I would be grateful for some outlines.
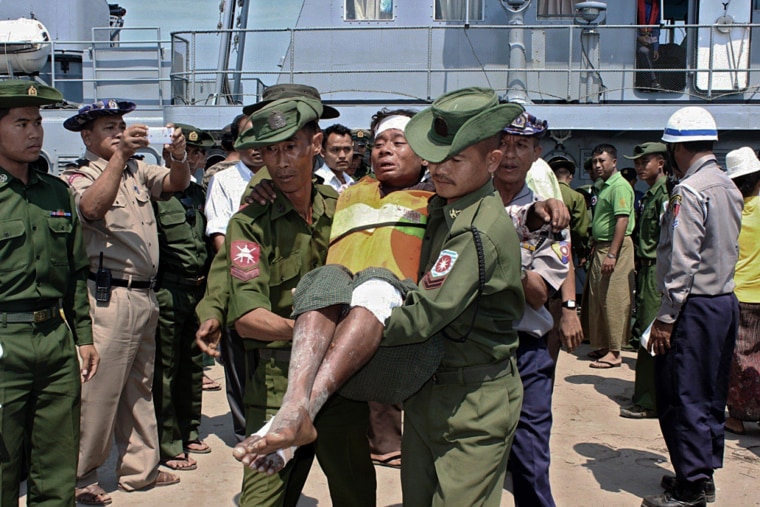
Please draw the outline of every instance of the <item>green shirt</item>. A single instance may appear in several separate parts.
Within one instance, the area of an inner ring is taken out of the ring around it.
[[[635,218],[633,212],[634,192],[631,186],[622,176],[618,171],[601,184],[594,212],[592,224],[592,236],[596,242],[609,242],[613,239],[617,216],[626,215],[630,218],[624,236],[630,236],[635,226]]]
[[[168,273],[184,277],[198,277],[206,274],[209,257],[209,245],[205,238],[206,219],[203,213],[203,207],[205,203],[205,193],[200,185],[192,183],[185,191],[174,193],[170,199],[166,201],[153,202],[158,228],[159,250],[159,274]]]
[[[518,343],[516,332],[511,329],[512,321],[519,319],[523,312],[524,298],[520,276],[520,249],[517,233],[490,181],[486,185],[451,204],[436,196],[432,198],[429,207],[429,220],[422,248],[419,289],[408,293],[404,306],[395,308],[386,323],[383,346],[419,342],[442,332],[455,339],[469,334],[463,344],[446,338],[442,367],[455,367],[490,363],[510,357],[516,350]],[[478,230],[482,247],[485,286],[479,303],[475,305],[479,284],[478,256],[472,227]]]
[[[52,306],[60,300],[77,345],[93,344],[87,289],[88,258],[84,246],[81,227],[72,198],[64,182],[55,177],[43,174],[30,167],[27,185],[0,167],[0,303],[0,312],[27,312]]]
[[[638,225],[638,237],[635,243],[636,255],[640,258],[644,258],[652,260],[656,260],[656,252],[660,236],[660,221],[667,205],[669,199],[666,185],[667,177],[661,177],[655,183],[645,194],[641,202],[641,213]]]
[[[312,190],[312,223],[308,224],[296,211],[289,200],[279,192],[275,202],[267,205],[251,204],[233,216],[228,226],[225,241],[226,276],[229,286],[229,303],[227,321],[229,325],[252,310],[262,308],[286,318],[291,315],[293,303],[292,294],[302,276],[314,268],[324,265],[329,243],[329,236],[337,200],[337,193],[329,187],[316,184]],[[278,347],[289,346],[291,342],[267,342],[252,340],[244,340],[247,347],[258,348],[268,346]]]
[[[559,182],[560,189],[563,201],[568,208],[571,216],[570,225],[572,247],[577,256],[584,256],[587,248],[590,221],[585,199],[583,195],[573,189],[566,182]]]

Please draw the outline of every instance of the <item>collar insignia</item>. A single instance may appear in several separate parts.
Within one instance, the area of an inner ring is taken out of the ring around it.
[[[453,209],[452,208],[449,212],[449,214],[452,219],[456,219],[461,212],[461,210]]]

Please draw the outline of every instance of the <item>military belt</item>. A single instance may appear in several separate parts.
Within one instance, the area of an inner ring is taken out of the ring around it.
[[[656,259],[640,258],[639,261],[641,266],[649,267],[655,264],[656,263]]]
[[[177,275],[170,273],[161,273],[160,278],[162,285],[167,283],[184,287],[197,287],[203,285],[206,281],[207,277],[204,275],[196,277],[188,277]]]
[[[151,279],[147,281],[138,281],[130,279],[111,278],[110,282],[112,286],[124,287],[131,289],[155,289],[157,283],[155,279]],[[95,273],[89,272],[88,277],[90,280],[97,281],[97,277]]]
[[[513,375],[516,371],[516,364],[513,356],[496,363],[447,369],[440,369],[435,372],[432,377],[433,382],[437,384],[461,384],[461,385],[478,383],[497,379],[509,375]]]
[[[57,304],[51,307],[39,310],[26,312],[3,312],[0,316],[1,323],[41,323],[60,316],[60,306]]]
[[[256,349],[260,360],[269,360],[273,359],[279,362],[289,362],[291,357],[291,350],[287,349],[260,348],[262,349]]]

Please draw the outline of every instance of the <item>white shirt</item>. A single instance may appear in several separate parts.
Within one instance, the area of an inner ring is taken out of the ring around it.
[[[242,196],[248,183],[253,178],[253,172],[241,161],[235,165],[216,173],[210,180],[207,192],[205,210],[207,220],[206,233],[209,237],[213,234],[225,234],[229,220],[233,214],[239,210]]]
[[[343,172],[342,174],[342,178],[340,178],[324,163],[320,168],[315,171],[315,174],[319,176],[324,180],[324,184],[328,185],[335,189],[339,193],[346,188],[356,183],[347,173]]]

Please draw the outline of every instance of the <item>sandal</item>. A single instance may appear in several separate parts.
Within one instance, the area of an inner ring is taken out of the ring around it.
[[[401,456],[400,452],[391,452],[383,455],[371,454],[371,459],[373,464],[379,466],[383,466],[393,468],[401,468]]]
[[[183,443],[184,453],[206,454],[210,453],[211,449],[206,443],[199,439],[196,439]]]
[[[170,458],[161,459],[160,464],[166,467],[176,471],[189,471],[197,469],[197,462],[189,457],[186,453],[182,453],[178,455]]]
[[[86,505],[90,505],[103,506],[111,504],[112,500],[109,494],[96,483],[83,488],[75,488],[75,498],[76,502]]]
[[[222,387],[220,383],[212,379],[208,375],[204,374],[203,379],[202,390],[207,391],[218,391],[222,389]]]

